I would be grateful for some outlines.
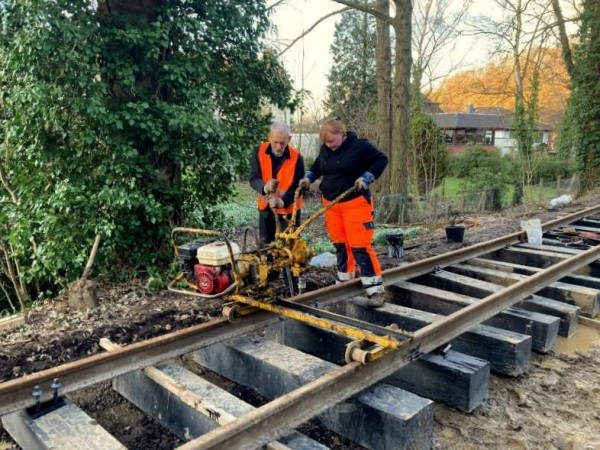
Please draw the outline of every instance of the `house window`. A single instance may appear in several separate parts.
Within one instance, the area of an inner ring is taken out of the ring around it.
[[[541,143],[540,144],[544,142],[543,139],[543,132],[537,132],[535,137],[534,138],[534,142],[539,143]]]
[[[455,129],[454,139],[454,143],[460,145],[465,144],[467,141],[465,131],[464,129],[457,129],[456,131]]]
[[[486,130],[481,129],[471,128],[465,130],[465,134],[466,140],[467,142],[476,143],[484,143],[485,131]]]
[[[485,133],[484,138],[484,142],[482,142],[486,145],[493,145],[494,136],[493,135],[493,131],[491,130],[486,130]]]
[[[465,138],[466,142],[476,142],[475,138],[476,134],[476,130],[472,128],[465,130]]]

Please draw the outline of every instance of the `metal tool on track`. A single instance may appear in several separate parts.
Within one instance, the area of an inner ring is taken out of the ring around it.
[[[346,361],[356,360],[363,363],[379,357],[396,348],[409,338],[408,333],[363,322],[316,308],[311,308],[283,299],[302,293],[305,286],[302,276],[306,271],[313,253],[306,240],[301,237],[301,233],[320,216],[354,191],[352,187],[313,214],[299,225],[295,226],[297,211],[295,207],[286,228],[282,232],[277,219],[275,241],[263,248],[259,248],[259,240],[255,234],[255,247],[250,250],[246,247],[249,229],[245,231],[242,246],[232,242],[221,232],[201,229],[180,227],[172,229],[172,243],[181,271],[168,285],[169,290],[180,293],[209,299],[220,298],[231,300],[223,306],[223,315],[231,322],[236,322],[243,316],[259,310],[264,310],[321,328],[332,330],[357,340],[350,343],[346,352]],[[275,287],[274,275],[284,273],[285,286],[282,292]],[[177,236],[183,234],[195,236],[193,240],[178,245]],[[301,187],[295,191],[294,206],[301,193]]]

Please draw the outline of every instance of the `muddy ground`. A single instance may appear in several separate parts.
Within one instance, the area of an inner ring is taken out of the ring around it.
[[[439,404],[435,404],[435,449],[529,449],[588,450],[600,448],[600,337],[596,331],[581,326],[575,335],[547,355],[533,354],[531,369],[528,374],[515,378],[491,376],[490,398],[469,415]],[[112,285],[101,283],[100,306],[89,312],[77,312],[69,309],[66,294],[34,307],[27,314],[27,325],[16,330],[0,332],[0,382],[59,365],[74,359],[100,352],[98,342],[103,336],[124,345],[166,333],[220,316],[221,301],[198,299],[166,291],[152,292],[140,281],[125,285]],[[106,383],[69,396],[129,449],[171,449],[183,443],[177,438],[149,419],[114,392]],[[389,259],[381,248],[381,264],[386,268],[432,256],[464,245],[468,245],[519,230],[521,220],[538,216],[543,222],[600,202],[600,192],[574,202],[560,211],[550,211],[544,207],[533,210],[513,211],[464,219],[467,228],[464,244],[447,244],[442,227],[430,228],[426,236],[405,242],[405,255],[400,259]],[[334,449],[356,450],[361,448],[323,428],[316,419],[299,428],[302,432]],[[191,368],[204,374],[256,406],[263,404],[265,400],[252,391],[234,385],[195,366],[183,357],[182,362]],[[335,278],[333,269],[312,269],[307,276],[310,287],[317,288],[333,283]],[[19,448],[0,426],[0,450],[10,450]],[[312,233],[322,233],[322,225],[314,223]],[[571,340],[578,341],[576,346],[568,345]]]

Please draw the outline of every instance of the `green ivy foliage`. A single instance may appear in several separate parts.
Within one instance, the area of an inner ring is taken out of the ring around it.
[[[600,105],[597,100],[600,95],[599,71],[600,59],[600,4],[593,0],[583,0],[582,5],[581,27],[579,31],[578,42],[574,49],[575,74],[572,80],[572,95],[568,106],[568,110],[573,135],[572,140],[575,148],[581,181],[580,185],[583,192],[590,190],[600,185]]]
[[[265,0],[223,0],[218,2],[166,0],[151,10],[135,10],[153,2],[120,2],[8,0],[0,8],[0,103],[0,167],[4,175],[0,191],[0,241],[18,267],[31,292],[34,285],[51,292],[80,276],[96,233],[102,236],[101,250],[95,264],[98,269],[153,266],[170,257],[169,230],[179,224],[187,224],[192,212],[205,218],[204,223],[190,225],[215,226],[218,218],[210,212],[232,193],[232,184],[242,169],[246,169],[251,149],[264,135],[270,118],[262,106],[272,104],[282,107],[290,104],[291,84],[289,77],[262,39],[269,27]]]

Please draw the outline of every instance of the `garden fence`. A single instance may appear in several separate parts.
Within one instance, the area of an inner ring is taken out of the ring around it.
[[[433,194],[426,199],[415,201],[409,201],[407,205],[408,223],[414,224],[431,223],[441,221],[449,221],[452,216],[463,216],[493,212],[499,207],[492,207],[493,203],[492,199],[494,194],[490,189],[481,191],[459,191],[455,196],[442,196],[438,194]],[[549,206],[550,200],[565,195],[575,196],[579,188],[579,181],[577,177],[565,179],[558,179],[550,182],[542,180],[538,183],[527,187],[523,197],[523,206],[527,207],[542,206]],[[376,196],[376,208],[375,219],[378,224],[396,225],[398,221],[397,214],[402,201],[402,196],[397,194]],[[512,198],[509,194],[502,198],[501,209],[512,207]]]

